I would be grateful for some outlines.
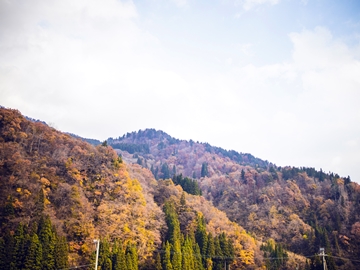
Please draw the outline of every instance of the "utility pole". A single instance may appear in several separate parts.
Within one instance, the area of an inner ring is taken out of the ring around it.
[[[95,270],[99,269],[98,268],[98,263],[99,249],[100,241],[99,239],[95,239],[94,242],[96,246],[96,257],[95,266]]]
[[[327,267],[325,257],[325,252],[324,248],[320,248],[320,252],[319,256],[322,256],[323,260],[323,264],[324,270],[327,270]]]

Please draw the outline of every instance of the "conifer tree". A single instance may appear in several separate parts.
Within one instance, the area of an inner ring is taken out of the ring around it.
[[[202,261],[202,257],[199,245],[197,244],[199,243],[194,243],[194,269],[201,270],[203,270],[204,269]]]
[[[55,247],[55,236],[52,229],[51,222],[49,216],[42,216],[40,220],[38,231],[38,235],[41,243],[42,245],[42,269],[51,270],[55,269],[54,251]]]
[[[244,180],[245,180],[245,172],[242,168],[241,173],[241,179]]]
[[[62,236],[60,236],[55,233],[56,239],[54,254],[55,256],[55,268],[58,269],[63,269],[68,268],[68,246],[66,240],[66,238]]]
[[[182,270],[190,270],[195,269],[195,264],[193,248],[193,244],[191,240],[192,239],[187,236],[186,237],[182,247]]]
[[[163,261],[163,269],[166,270],[173,270],[172,264],[171,261],[171,246],[169,242],[167,241],[166,240],[165,249],[165,253]]]
[[[219,237],[215,237],[214,241],[215,251],[215,255],[213,261],[213,269],[216,270],[222,270],[223,268],[223,255],[220,244],[220,240]]]
[[[42,250],[42,246],[39,239],[37,234],[35,233],[31,236],[30,240],[30,244],[28,248],[27,254],[24,265],[24,270],[41,270],[42,268],[42,254],[43,254]]]
[[[11,265],[11,269],[22,269],[24,266],[24,264],[26,256],[25,243],[26,243],[25,238],[24,227],[22,223],[21,222],[18,226],[14,236],[15,243],[14,247],[14,251],[12,261],[10,265]]]
[[[215,248],[214,239],[211,233],[208,234],[208,239],[206,252],[206,256],[207,258],[211,258],[215,256]]]
[[[126,261],[128,266],[128,270],[137,270],[138,268],[138,256],[136,248],[137,247],[133,244],[128,243],[126,250]],[[130,267],[131,265],[131,269]]]
[[[197,219],[197,227],[195,233],[195,237],[196,241],[198,244],[199,245],[202,257],[206,258],[207,245],[208,237],[206,231],[206,225],[205,220],[202,214],[198,214]]]
[[[109,259],[110,261],[111,262],[111,257],[110,245],[107,239],[103,239],[100,243],[99,251],[98,264],[101,268],[102,270],[106,269],[107,270],[111,270],[112,266],[111,263],[109,265]]]
[[[35,206],[35,214],[38,218],[39,217],[42,215],[45,208],[45,197],[44,190],[41,188],[38,194],[38,197]]]
[[[112,262],[110,258],[108,257],[107,257],[104,262],[101,268],[101,269],[106,270],[112,270]]]
[[[158,270],[163,270],[161,262],[161,258],[160,253],[157,253],[155,261],[155,269]]]
[[[0,237],[0,269],[7,269],[6,264],[6,256],[7,258],[6,246],[5,242],[2,237],[1,239]]]
[[[14,256],[15,240],[13,236],[9,233],[11,232],[7,230],[5,233],[3,242],[4,244],[4,252],[2,256],[4,260],[1,261],[0,263],[1,263],[3,268],[0,268],[6,270],[11,269],[11,264]]]
[[[208,176],[208,164],[206,163],[202,163],[201,173],[201,177],[205,177]]]
[[[113,264],[113,270],[127,270],[126,263],[125,253],[121,242],[115,241],[113,248],[113,261],[112,266]]]
[[[185,192],[183,192],[180,199],[180,211],[183,212],[186,210],[186,203]]]

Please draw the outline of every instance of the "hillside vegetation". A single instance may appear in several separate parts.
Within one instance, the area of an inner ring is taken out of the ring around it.
[[[161,131],[148,129],[143,131],[129,133],[116,139],[110,138],[107,142],[115,148],[129,162],[136,163],[151,170],[155,178],[159,179],[172,177],[176,174],[181,174],[185,177],[191,177],[197,180],[204,198],[212,202],[214,206],[226,213],[231,220],[241,225],[260,241],[278,243],[289,251],[308,257],[308,268],[317,269],[322,266],[317,255],[321,246],[328,255],[327,262],[329,269],[360,269],[360,186],[352,181],[349,176],[341,177],[335,173],[319,171],[312,168],[279,167],[269,162],[258,159],[249,154],[238,153],[211,146],[206,143],[178,140]],[[271,265],[277,269],[282,266]]]
[[[267,262],[264,258],[260,243],[251,236],[238,224],[229,220],[224,212],[217,209],[204,197],[191,191],[199,184],[176,173],[174,180],[177,185],[170,179],[156,180],[151,170],[137,164],[126,163],[107,143],[96,146],[56,130],[42,123],[28,120],[17,111],[1,108],[0,113],[0,242],[0,251],[1,269],[65,269],[69,267],[85,266],[93,270],[94,262],[94,239],[100,239],[99,269],[223,269],[224,265],[231,265],[231,269],[257,269],[265,266]],[[188,191],[197,195],[190,195],[182,189],[181,182]]]

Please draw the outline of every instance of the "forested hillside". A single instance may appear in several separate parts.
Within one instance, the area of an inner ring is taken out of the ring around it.
[[[223,269],[225,264],[233,269],[258,269],[264,267],[268,262],[264,257],[261,243],[257,241],[238,224],[230,221],[224,212],[217,209],[201,195],[198,181],[176,173],[174,179],[156,180],[150,170],[138,164],[127,163],[106,143],[96,146],[56,130],[40,122],[29,121],[16,110],[0,108],[0,253],[1,269],[63,269],[78,267],[93,269],[95,250],[93,240],[100,239],[99,269],[179,269]],[[289,253],[289,258],[284,260],[284,264],[293,265],[304,262],[303,258],[296,257]],[[271,250],[276,246],[270,245]]]
[[[259,240],[266,242],[278,243],[288,250],[307,257],[309,269],[317,269],[322,267],[319,256],[313,256],[319,253],[319,248],[324,246],[329,269],[360,269],[360,186],[352,181],[349,176],[341,177],[335,173],[319,171],[312,168],[279,167],[274,164],[256,158],[249,154],[238,153],[211,146],[206,143],[178,140],[161,131],[148,129],[143,131],[129,133],[116,139],[110,138],[107,142],[115,148],[129,162],[133,162],[151,170],[156,179],[166,179],[178,174],[196,179],[204,197],[229,216],[231,220],[241,225]],[[271,265],[277,269],[282,266]]]

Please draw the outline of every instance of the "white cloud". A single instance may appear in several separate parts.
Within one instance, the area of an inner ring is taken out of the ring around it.
[[[243,7],[244,10],[248,11],[259,6],[266,4],[275,5],[279,3],[281,1],[279,0],[236,0],[235,3],[235,5],[239,5]]]
[[[321,27],[290,34],[289,38],[293,45],[292,57],[286,61],[260,66],[253,64],[240,65],[240,56],[225,52],[216,53],[212,50],[184,51],[165,48],[161,38],[141,29],[137,23],[141,18],[133,2],[108,1],[106,5],[97,1],[53,1],[17,1],[0,2],[0,99],[1,105],[20,109],[26,115],[55,123],[59,129],[76,133],[83,136],[104,139],[147,127],[161,129],[178,138],[200,140],[222,147],[250,153],[281,165],[310,166],[334,171],[342,175],[351,175],[354,180],[360,181],[358,170],[360,148],[360,113],[358,103],[360,99],[360,78],[359,45],[351,47],[342,40],[335,38],[329,30]],[[256,51],[250,43],[243,43],[236,51],[243,57],[251,57]],[[244,9],[249,9],[264,4],[276,5],[279,1],[259,1],[241,1]],[[202,58],[196,58],[199,51]]]
[[[188,5],[188,4],[187,0],[170,0],[178,7],[184,7]]]
[[[240,44],[239,46],[240,50],[244,55],[248,56],[252,56],[253,54],[252,50],[253,46],[254,45],[250,43],[246,43],[244,44]]]
[[[260,125],[251,128],[257,133],[264,132],[269,136],[259,137],[255,136],[258,147],[254,152],[258,152],[260,156],[274,161],[278,160],[282,165],[313,166],[337,172],[344,176],[348,174],[352,175],[353,179],[360,182],[360,175],[357,170],[357,165],[360,161],[360,156],[354,153],[360,153],[360,146],[356,144],[360,128],[356,123],[360,123],[360,112],[358,104],[360,97],[360,62],[357,57],[357,46],[351,48],[341,40],[334,38],[329,30],[325,28],[318,27],[313,30],[305,30],[299,33],[293,33],[289,35],[294,47],[291,61],[277,64],[261,66],[248,65],[240,68],[235,72],[235,83],[241,93],[241,89],[246,89],[251,92],[245,95],[239,93],[239,98],[247,102],[252,99],[257,99],[250,115],[255,111],[260,109],[265,113],[249,117]],[[242,136],[245,141],[252,141],[251,137]],[[269,144],[276,144],[276,148],[270,147]],[[293,162],[289,163],[290,158]]]

